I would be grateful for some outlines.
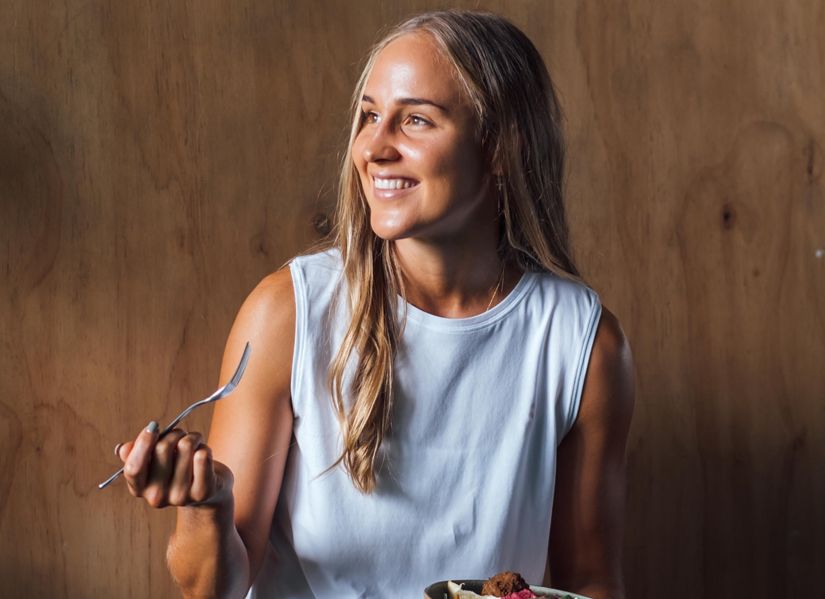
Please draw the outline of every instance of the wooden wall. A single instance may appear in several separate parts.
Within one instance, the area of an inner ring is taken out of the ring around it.
[[[256,281],[317,237],[331,206],[336,167],[346,127],[346,105],[361,57],[379,29],[436,2],[266,2],[257,0],[142,2],[1,0],[0,5],[0,554],[0,597],[175,597],[164,564],[164,547],[175,514],[146,508],[119,485],[102,493],[95,486],[117,465],[111,448],[151,419],[167,420],[184,404],[214,388],[224,339],[239,304]],[[639,393],[630,447],[626,558],[629,598],[824,597],[819,573],[825,558],[825,93],[825,6],[819,0],[687,0],[673,4],[646,0],[602,2],[489,1],[454,3],[505,13],[535,41],[553,72],[566,110],[569,141],[569,207],[579,264],[606,304],[620,316],[636,352]],[[189,424],[203,431],[210,415],[201,412]]]

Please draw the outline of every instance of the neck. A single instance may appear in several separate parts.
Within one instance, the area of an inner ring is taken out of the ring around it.
[[[466,240],[451,244],[434,244],[412,239],[396,240],[394,250],[401,270],[407,302],[429,313],[444,317],[459,318],[480,314],[495,305],[509,293],[518,281],[521,273],[515,266],[504,263],[498,255],[493,244],[482,245],[468,244]]]

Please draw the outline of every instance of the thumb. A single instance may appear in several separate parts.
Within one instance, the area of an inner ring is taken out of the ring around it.
[[[115,455],[125,463],[134,445],[133,441],[122,443],[118,443],[115,447],[114,451]]]

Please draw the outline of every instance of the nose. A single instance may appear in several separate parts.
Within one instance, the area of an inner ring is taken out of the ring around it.
[[[373,132],[371,136],[367,139],[363,149],[363,158],[368,162],[372,162],[393,161],[399,158],[400,154],[396,145],[395,135],[389,123],[381,123]]]

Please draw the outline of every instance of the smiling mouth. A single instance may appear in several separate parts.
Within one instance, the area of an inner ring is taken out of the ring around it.
[[[411,179],[401,178],[383,178],[373,177],[374,186],[376,190],[399,190],[408,189],[417,186],[419,182]]]

